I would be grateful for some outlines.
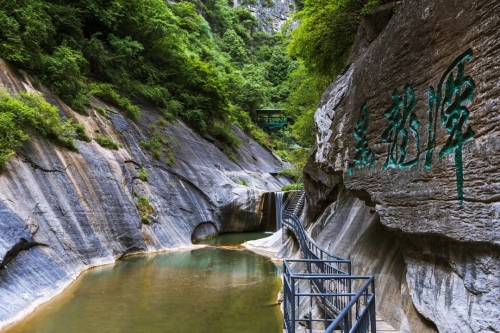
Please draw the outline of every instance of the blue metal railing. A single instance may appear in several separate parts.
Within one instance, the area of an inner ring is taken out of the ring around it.
[[[294,201],[290,196],[284,206],[282,216],[283,233],[285,234],[287,229],[292,231],[298,241],[302,255],[304,259],[284,260],[283,282],[284,296],[283,308],[285,327],[288,333],[295,333],[297,327],[302,326],[310,331],[319,329],[323,329],[329,333],[339,329],[341,333],[351,332],[356,333],[376,332],[374,280],[372,276],[351,276],[351,262],[344,258],[330,254],[314,242],[306,232],[299,218],[295,214],[289,213],[295,209],[289,207]],[[316,315],[312,309],[319,307],[323,313],[323,316]],[[357,292],[353,292],[354,285]]]
[[[362,333],[371,331],[371,333],[376,333],[375,297],[375,289],[373,276],[367,277],[356,277],[352,276],[349,278],[358,279],[366,279],[366,282],[354,296],[351,300],[337,316],[336,318],[325,331],[325,333],[331,333],[337,330],[341,333]],[[351,324],[352,320],[349,318],[355,318],[355,322]]]
[[[344,258],[330,254],[325,250],[319,246],[312,240],[304,229],[301,222],[297,216],[283,211],[282,216],[282,226],[291,230],[295,235],[299,244],[304,259],[321,260],[335,262],[336,268],[344,272],[342,273],[351,275],[351,265],[350,261]]]

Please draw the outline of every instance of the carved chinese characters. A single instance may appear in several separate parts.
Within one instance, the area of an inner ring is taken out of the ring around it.
[[[472,101],[475,90],[475,83],[470,76],[465,75],[465,64],[472,59],[473,53],[470,48],[454,60],[442,76],[436,88],[430,87],[428,95],[429,108],[427,148],[424,168],[429,169],[432,165],[433,154],[436,147],[436,135],[438,131],[438,123],[442,126],[448,135],[446,142],[439,152],[439,159],[454,152],[457,184],[457,195],[461,205],[463,201],[463,181],[462,148],[465,143],[473,139],[475,134],[471,126],[467,124],[470,114],[467,104]],[[389,124],[380,136],[380,142],[388,143],[386,160],[383,165],[383,169],[394,168],[409,168],[419,164],[420,160],[421,144],[418,131],[420,123],[415,111],[417,104],[414,91],[410,85],[406,84],[400,96],[396,88],[391,95],[392,103],[384,113]],[[364,103],[353,134],[356,141],[354,157],[348,167],[348,173],[352,177],[354,168],[373,168],[376,159],[371,149],[367,138],[370,116],[368,105]],[[407,151],[410,143],[415,147],[413,155],[409,156]]]

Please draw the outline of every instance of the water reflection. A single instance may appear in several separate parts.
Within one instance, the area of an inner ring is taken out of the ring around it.
[[[226,333],[247,332],[283,332],[282,319],[279,307],[272,305],[281,286],[280,273],[276,265],[268,259],[235,246],[236,242],[220,240],[209,241],[226,245],[222,247],[214,247],[156,255],[129,257],[112,266],[96,268],[85,273],[65,292],[35,312],[24,321],[6,331],[10,333],[19,332],[65,333],[70,332],[173,332]]]

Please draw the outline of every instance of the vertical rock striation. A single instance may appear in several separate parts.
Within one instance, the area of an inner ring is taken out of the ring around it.
[[[134,123],[125,118],[115,109],[97,100],[92,101],[93,107],[101,106],[108,108],[109,119],[92,110],[88,117],[75,113],[46,90],[42,88],[45,99],[59,108],[60,115],[70,118],[83,125],[90,136],[105,135],[120,143],[122,147],[116,151],[103,148],[94,141],[90,142],[77,141],[78,153],[59,148],[47,140],[39,139],[25,145],[0,173],[0,259],[21,238],[46,244],[50,247],[36,247],[21,252],[0,271],[0,329],[9,323],[19,319],[63,289],[84,270],[90,267],[113,262],[127,253],[158,251],[191,245],[192,238],[203,237],[214,232],[229,231],[247,231],[257,229],[260,221],[261,194],[267,190],[279,190],[288,180],[271,176],[267,171],[282,165],[272,154],[236,128],[234,133],[242,139],[242,145],[233,152],[235,162],[231,161],[215,140],[208,141],[181,123],[176,125],[157,123],[158,115],[147,108],[143,108],[140,122]],[[164,156],[157,160],[141,147],[141,141],[151,140],[150,124],[157,124],[157,130],[167,137],[176,162],[168,164]],[[23,90],[34,90],[29,81],[4,62],[0,61],[0,84],[11,93]],[[146,213],[137,208],[141,197],[150,205]],[[236,217],[239,213],[252,220],[242,224]],[[244,180],[250,187],[236,185]],[[221,212],[235,215],[229,218]],[[139,173],[146,171],[147,178]]]

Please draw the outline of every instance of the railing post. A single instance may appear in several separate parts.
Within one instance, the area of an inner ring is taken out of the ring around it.
[[[375,286],[375,280],[373,279],[371,284],[372,288],[372,294],[373,296],[370,308],[369,310],[370,318],[371,333],[376,333],[376,316],[375,311],[376,313],[376,309]]]
[[[349,319],[348,317],[350,316],[346,316],[345,318],[344,316],[344,323],[342,328],[341,331],[342,332],[348,333],[350,330]]]
[[[291,323],[290,327],[292,331],[286,333],[295,333],[295,284],[294,279],[291,275],[290,277],[291,297]]]

